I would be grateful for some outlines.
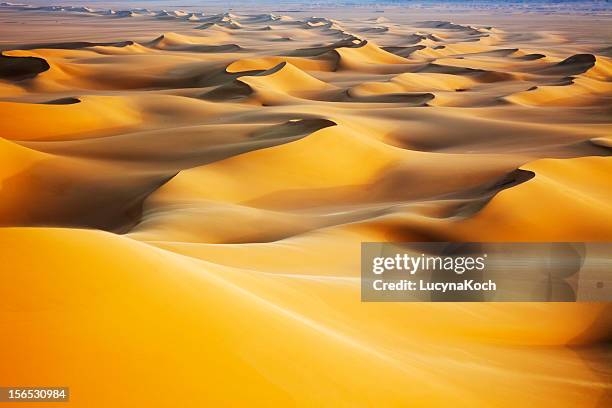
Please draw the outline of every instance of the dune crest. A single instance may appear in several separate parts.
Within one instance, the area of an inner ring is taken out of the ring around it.
[[[410,61],[400,56],[385,51],[373,43],[365,40],[358,44],[348,47],[343,47],[337,48],[332,51],[338,55],[338,69],[351,70],[369,72],[377,72],[384,69],[386,65],[402,64],[409,64]]]
[[[606,188],[612,168],[612,159],[601,157],[586,157],[573,159],[551,159],[535,161],[521,168],[535,172],[535,177],[531,180],[500,193],[481,211],[471,219],[465,221],[459,225],[459,230],[469,234],[465,239],[475,236],[473,232],[486,230],[488,239],[494,240],[498,237],[511,237],[516,240],[545,240],[552,236],[559,240],[605,240],[612,225],[607,214],[612,210],[610,189]],[[519,203],[529,203],[521,206],[523,212],[510,214],[508,209]],[[568,217],[581,219],[579,224],[566,222]],[[487,224],[496,224],[495,228],[482,228]],[[551,203],[563,203],[563,206],[555,206]]]
[[[140,123],[140,116],[122,97],[110,97],[89,96],[80,98],[78,103],[64,104],[37,104],[0,102],[0,120],[4,121],[3,130],[3,138],[17,140],[62,140],[68,138],[80,138],[84,134],[92,134],[109,129],[126,128]],[[63,115],[69,116],[69,120],[62,119]],[[34,117],[36,121],[34,125],[32,121]]]

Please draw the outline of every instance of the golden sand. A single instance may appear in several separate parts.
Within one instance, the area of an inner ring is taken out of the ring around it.
[[[373,241],[608,241],[612,240],[612,177],[611,141],[612,61],[605,46],[611,31],[595,16],[517,17],[462,15],[457,23],[438,22],[434,15],[378,15],[362,12],[325,18],[242,13],[174,18],[171,14],[125,18],[55,14],[53,24],[45,12],[1,10],[0,113],[0,259],[3,271],[0,287],[0,385],[66,385],[71,387],[71,407],[329,406],[494,407],[597,407],[611,402],[610,339],[612,324],[610,304],[493,304],[361,303],[359,282],[360,242]]]

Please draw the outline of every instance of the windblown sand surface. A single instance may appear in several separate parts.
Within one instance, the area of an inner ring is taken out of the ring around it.
[[[610,19],[591,16],[545,16],[461,15],[450,23],[447,16],[337,11],[332,19],[300,13],[279,14],[223,13],[50,11],[0,7],[0,226],[2,277],[0,288],[0,385],[71,386],[71,407],[307,406],[604,407],[611,402],[611,313],[610,304],[491,304],[361,303],[359,287],[360,242],[373,241],[612,241],[612,72]]]

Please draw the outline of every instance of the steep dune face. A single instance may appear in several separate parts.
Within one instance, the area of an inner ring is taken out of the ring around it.
[[[5,80],[20,80],[34,77],[50,68],[49,64],[44,59],[33,57],[14,57],[2,55],[0,53],[0,79]]]
[[[63,157],[28,149],[5,140],[0,145],[0,156],[2,160],[2,176],[0,180],[0,192],[5,198],[0,206],[0,226],[19,225],[57,225],[103,229],[121,232],[130,229],[140,218],[143,199],[172,175],[164,171],[149,172],[127,167],[122,171],[111,163]]]
[[[563,60],[553,66],[540,71],[541,74],[550,75],[555,75],[568,76],[581,74],[594,67],[596,62],[596,57],[591,54],[577,54]]]
[[[538,86],[532,89],[514,94],[504,98],[509,102],[531,106],[599,106],[610,102],[609,94],[612,90],[612,84],[596,81],[578,77],[570,79],[568,85],[544,86]]]
[[[235,44],[219,44],[226,36],[219,35],[214,37],[198,37],[182,35],[174,33],[165,33],[147,44],[149,47],[162,50],[188,51],[197,52],[235,52],[240,50],[239,46]]]
[[[216,101],[241,100],[256,104],[267,105],[300,104],[309,99],[321,100],[337,98],[340,91],[337,87],[317,79],[288,62],[283,61],[271,68],[263,71],[250,71],[236,74],[236,79],[217,87],[202,95],[204,99]]]
[[[409,64],[410,61],[400,56],[385,51],[373,43],[365,40],[355,46],[336,48],[333,52],[338,55],[338,60],[337,69],[342,70],[347,70],[361,72],[383,73],[392,72],[398,72],[399,67],[392,67],[398,64]]]
[[[236,73],[248,71],[269,70],[282,63],[288,63],[300,69],[314,71],[333,71],[336,65],[332,60],[318,59],[312,59],[296,57],[261,57],[263,58],[242,59],[231,63],[227,68],[227,72]]]
[[[606,57],[596,57],[590,54],[580,54],[568,58],[549,68],[539,71],[539,74],[562,76],[564,82],[550,86],[537,86],[529,90],[511,95],[505,99],[511,102],[528,105],[549,106],[604,106],[609,104],[612,91],[612,62]]]
[[[492,240],[510,237],[514,240],[543,240],[552,235],[562,241],[607,240],[612,224],[608,215],[612,209],[612,193],[609,186],[612,162],[609,158],[597,157],[582,158],[562,160],[541,160],[530,163],[521,168],[535,172],[535,178],[514,188],[500,193],[479,213],[472,218],[461,223],[461,231],[466,231],[473,239],[484,234]],[[511,217],[507,217],[511,208],[515,208],[521,206],[522,212],[513,212]],[[487,228],[484,226],[494,224],[496,228]],[[580,220],[573,223],[569,220]]]
[[[272,93],[285,94],[293,96],[305,96],[335,89],[335,87],[317,79],[302,71],[291,64],[286,62],[283,62],[270,69],[255,75],[239,77],[238,81],[247,85],[258,94]]]
[[[210,75],[211,67],[219,71],[225,60],[232,57],[232,52],[240,50],[234,43],[217,45],[216,40],[208,40],[195,37],[180,36],[168,33],[144,44],[134,44],[123,47],[92,45],[92,47],[60,49],[55,48],[45,49],[11,50],[4,53],[14,57],[24,57],[42,58],[49,64],[50,68],[38,75],[14,83],[32,92],[40,94],[64,94],[78,89],[86,92],[137,89],[146,89],[183,88],[200,86],[200,81]],[[202,61],[200,53],[217,52],[221,53]],[[160,55],[166,46],[176,52]],[[135,71],[134,65],[142,67]]]
[[[176,10],[101,11],[60,7],[41,9],[1,6],[1,15],[24,24],[4,24],[0,64],[0,256],[4,269],[0,291],[0,324],[7,329],[0,339],[0,384],[66,384],[74,391],[67,406],[242,406],[262,402],[274,406],[430,406],[501,407],[592,407],[605,405],[611,377],[609,364],[611,321],[609,303],[540,304],[360,303],[360,244],[372,241],[604,241],[612,240],[610,108],[612,70],[603,18],[459,13],[450,21],[439,10],[370,15],[367,11],[316,17],[239,12],[207,14]]]
[[[282,208],[315,208],[327,205],[337,205],[373,201],[401,201],[401,198],[437,196],[454,191],[458,185],[466,186],[466,182],[459,177],[445,180],[434,185],[429,182],[438,177],[444,169],[437,170],[431,164],[437,157],[447,162],[449,166],[460,166],[464,176],[472,175],[472,179],[467,185],[475,186],[491,177],[498,176],[511,166],[511,161],[504,162],[498,158],[482,158],[490,167],[487,172],[477,172],[470,164],[469,158],[462,156],[411,152],[389,146],[361,134],[362,129],[345,126],[332,126],[316,132],[298,141],[268,149],[255,151],[241,156],[182,172],[151,198],[188,199],[202,199],[250,205],[259,208],[277,209]],[[243,185],[242,174],[248,174],[252,182],[247,186]],[[345,147],[340,151],[335,147],[340,145]],[[206,186],[201,184],[200,180],[207,180]]]

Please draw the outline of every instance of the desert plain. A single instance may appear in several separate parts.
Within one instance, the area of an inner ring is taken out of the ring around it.
[[[229,10],[219,3],[162,10],[156,1],[142,7],[122,8],[116,3],[55,7],[2,4],[0,18],[0,386],[70,386],[70,402],[61,406],[90,407],[316,406],[335,407],[602,407],[612,403],[612,311],[610,303],[365,303],[360,301],[360,242],[455,241],[612,241],[612,13],[565,9],[543,12],[508,8],[304,7],[249,3]]]

